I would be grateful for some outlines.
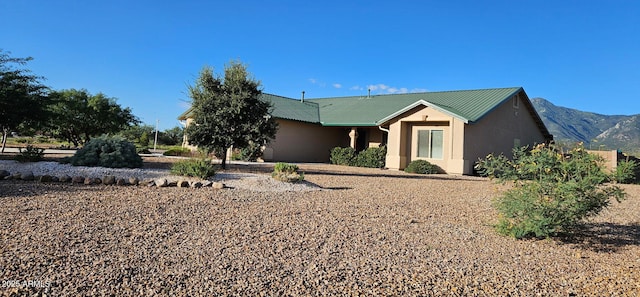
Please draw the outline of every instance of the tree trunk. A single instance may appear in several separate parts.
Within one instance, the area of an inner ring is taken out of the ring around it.
[[[221,154],[221,165],[222,169],[226,169],[227,150],[225,148]]]
[[[5,149],[8,133],[8,129],[3,129],[2,140],[2,146],[0,152],[1,153],[3,154]]]

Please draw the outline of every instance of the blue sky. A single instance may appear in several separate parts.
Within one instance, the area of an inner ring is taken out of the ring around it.
[[[101,92],[118,99],[118,103],[131,109],[143,122],[153,125],[159,119],[161,131],[178,125],[176,118],[187,108],[189,99],[186,91],[204,65],[212,66],[219,74],[230,59],[237,59],[248,65],[250,72],[260,81],[265,92],[295,98],[304,90],[307,98],[366,94],[369,87],[374,95],[398,92],[434,91],[523,86],[530,98],[543,97],[557,105],[605,114],[640,114],[640,0],[594,1],[590,0],[536,1],[276,1],[147,1],[21,0],[0,2],[0,47],[15,57],[34,56],[27,67],[48,79],[44,82],[53,89],[85,88],[92,93]]]

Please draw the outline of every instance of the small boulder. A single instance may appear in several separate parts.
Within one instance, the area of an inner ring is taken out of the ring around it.
[[[14,179],[13,175],[9,175],[7,176],[6,176],[2,179],[6,180],[10,180]]]
[[[93,178],[93,184],[101,184],[102,182],[103,181],[99,178]]]
[[[116,177],[112,175],[107,175],[103,177],[102,182],[105,185],[112,185],[116,183]]]
[[[59,176],[59,181],[65,183],[71,182],[72,180],[72,178],[68,175],[64,175],[60,177]]]
[[[122,178],[118,178],[116,182],[116,185],[120,186],[124,186],[128,185],[128,181],[126,179]]]
[[[72,183],[76,183],[81,184],[79,183],[84,183],[85,179],[84,177],[80,176],[74,176],[72,179]]]
[[[191,183],[190,186],[192,188],[201,188],[203,185],[203,183],[199,181],[195,181]]]
[[[138,185],[139,181],[139,179],[135,177],[130,177],[128,181],[130,183],[128,184],[134,185]]]
[[[225,184],[221,182],[213,182],[212,185],[213,188],[216,189],[223,189],[225,188]]]
[[[47,174],[40,176],[38,180],[40,181],[38,182],[52,182],[53,177],[49,175],[45,175]]]
[[[156,179],[154,182],[155,186],[158,187],[167,187],[168,185],[168,181],[165,179]]]
[[[90,185],[94,183],[94,180],[92,178],[88,177],[86,177],[83,182],[86,185]]]
[[[51,178],[51,182],[59,182],[59,178],[56,176],[52,176]]]
[[[33,172],[26,172],[21,174],[21,179],[27,181],[31,181],[35,179]]]
[[[190,186],[188,181],[184,180],[181,180],[177,182],[177,186],[181,188],[185,188]]]
[[[141,181],[140,182],[139,180],[138,185],[145,186],[153,185],[154,183],[155,182],[151,179],[146,179]]]
[[[167,186],[170,187],[176,187],[178,183],[177,181],[171,181],[169,182],[168,182]]]
[[[4,170],[0,170],[0,179],[4,179],[5,177],[10,176],[10,173],[8,171]]]
[[[212,181],[205,181],[202,183],[202,187],[211,187],[213,183]]]

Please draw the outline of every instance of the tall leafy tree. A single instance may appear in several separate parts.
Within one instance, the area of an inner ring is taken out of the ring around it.
[[[129,108],[123,108],[117,103],[115,98],[111,98],[101,93],[93,95],[86,90],[67,89],[69,90],[54,91],[49,95],[53,101],[50,109],[53,114],[51,118],[50,125],[51,132],[57,137],[62,138],[74,144],[76,147],[87,142],[93,137],[104,134],[117,133],[131,126],[139,123],[138,118],[134,116]]]
[[[24,65],[33,59],[31,57],[23,58],[19,58],[11,57],[9,52],[0,51],[0,127],[2,130],[2,147],[0,152],[4,152],[8,133],[19,126],[28,127],[36,126],[45,121],[48,115],[46,111],[47,101],[47,94],[48,88],[40,82],[43,78],[32,74],[30,70],[18,67]]]
[[[226,150],[232,146],[241,148],[253,144],[262,144],[275,137],[277,126],[275,119],[270,116],[271,104],[261,100],[260,82],[252,78],[245,65],[237,61],[232,61],[225,66],[224,77],[215,75],[211,67],[203,67],[194,85],[189,87],[189,95],[192,100],[193,122],[187,128],[186,132],[189,142],[204,150],[208,153],[215,152],[222,160],[222,167],[226,169]]]

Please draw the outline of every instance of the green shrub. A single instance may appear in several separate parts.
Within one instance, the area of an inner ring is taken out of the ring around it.
[[[28,145],[24,150],[21,148],[19,149],[19,153],[15,158],[16,161],[21,162],[36,162],[40,161],[44,159],[44,149],[35,147],[31,145]]]
[[[190,156],[192,152],[191,151],[189,148],[179,147],[175,147],[177,148],[172,148],[164,152],[163,155],[168,156]]]
[[[278,162],[274,167],[274,170],[272,174],[273,178],[281,181],[290,182],[304,181],[304,174],[298,172],[299,169],[297,165],[293,164],[290,164],[282,162]]]
[[[360,167],[377,168],[384,168],[386,161],[386,146],[382,146],[380,147],[370,147],[358,153],[356,157],[354,162],[354,166]]]
[[[637,163],[633,160],[625,159],[627,160],[622,160],[618,162],[616,170],[614,173],[613,180],[619,183],[632,183],[637,182],[636,175],[639,168]]]
[[[171,167],[170,172],[177,175],[186,176],[196,177],[204,179],[215,175],[215,168],[210,159],[194,158],[174,163]]]
[[[422,160],[418,159],[420,160],[415,160],[409,163],[405,169],[404,170],[405,172],[410,173],[427,174],[431,174],[438,173],[439,171],[439,167],[425,160]]]
[[[601,210],[609,206],[611,197],[620,202],[626,194],[618,186],[605,184],[612,178],[604,170],[601,158],[593,154],[589,154],[581,145],[564,154],[558,151],[551,145],[538,145],[529,151],[525,148],[514,149],[514,158],[510,160],[503,156],[490,155],[478,162],[477,167],[479,172],[504,182],[513,181],[514,187],[493,201],[499,215],[499,221],[496,228],[499,233],[519,238],[530,237],[549,237],[568,230],[584,219],[598,214]]]
[[[355,149],[351,147],[336,147],[331,150],[330,157],[330,162],[333,164],[340,165],[353,166],[356,155]]]
[[[142,159],[136,152],[135,146],[124,138],[120,136],[102,136],[91,140],[81,149],[76,152],[72,157],[68,159],[69,163],[75,166],[96,166],[114,168],[137,168],[142,167],[143,163]]]
[[[332,164],[351,166],[374,168],[384,168],[386,161],[386,146],[381,146],[379,147],[371,147],[358,153],[352,147],[336,147],[331,150],[330,159]]]

